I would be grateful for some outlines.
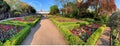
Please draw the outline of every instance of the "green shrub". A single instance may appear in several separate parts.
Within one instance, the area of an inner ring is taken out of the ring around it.
[[[80,45],[84,44],[84,41],[82,40],[78,37],[72,34],[69,29],[71,28],[69,27],[74,28],[74,25],[70,24],[72,25],[67,26],[63,26],[61,25],[59,29],[60,29],[60,31],[68,42],[69,44],[76,45],[80,44]],[[67,29],[67,27],[68,27],[68,28]]]
[[[82,22],[78,22],[75,24],[80,24],[81,25],[86,24],[84,25],[89,25],[89,22],[83,21]]]
[[[89,18],[82,18],[81,20],[90,22],[94,22],[96,20]]]
[[[3,44],[4,43],[0,42],[0,46],[3,46]]]
[[[95,45],[95,44],[99,38],[100,36],[103,32],[106,26],[104,24],[103,26],[97,29],[87,40],[87,44],[90,45]],[[91,41],[92,41],[92,42],[91,43]]]
[[[107,25],[104,25],[95,31],[90,37],[90,38],[87,39],[87,42],[85,42],[78,37],[74,35],[70,32],[70,29],[72,29],[78,26],[85,24],[85,25],[89,25],[89,22],[85,21],[79,22],[66,22],[60,23],[53,18],[49,18],[54,22],[52,23],[56,23],[55,24],[63,35],[68,42],[69,44],[76,45],[85,45],[83,44],[91,45],[95,45],[96,42],[99,38],[101,34],[104,30],[106,26]],[[92,42],[91,43],[91,41],[92,41]]]
[[[13,45],[17,45],[21,44],[21,43],[28,34],[30,31],[30,26],[27,26],[18,33],[14,36],[8,40],[2,45],[6,46]]]
[[[113,41],[114,45],[115,46],[119,46],[120,44],[120,42],[116,39]]]

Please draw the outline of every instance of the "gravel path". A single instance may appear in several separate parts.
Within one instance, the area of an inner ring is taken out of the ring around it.
[[[100,37],[96,44],[97,45],[104,45],[109,46],[110,44],[110,28],[108,27],[106,27],[105,31],[103,33]]]
[[[46,17],[42,17],[41,22],[36,25],[36,26],[40,27],[38,28],[36,27],[32,28],[30,33],[27,38],[23,41],[22,45],[30,45],[28,44],[35,45],[66,45],[67,43],[63,36],[62,35],[56,27],[52,22],[53,21],[49,21],[51,20],[44,18]]]

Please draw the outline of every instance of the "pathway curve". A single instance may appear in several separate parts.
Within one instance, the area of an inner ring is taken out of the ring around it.
[[[41,22],[36,25],[40,25],[40,26],[36,31],[36,27],[35,29],[33,28],[31,32],[33,31],[35,33],[30,33],[30,35],[28,35],[27,39],[26,37],[26,41],[25,39],[22,44],[24,45],[26,42],[26,44],[37,45],[66,45],[67,43],[63,36],[62,35],[56,27],[52,22],[53,21],[49,21],[51,20],[44,18],[46,17],[42,17]],[[34,35],[33,36],[33,34],[34,34]],[[27,42],[28,42],[28,43],[27,44]]]
[[[109,46],[110,44],[110,27],[106,27],[105,31],[103,33],[100,37],[96,44],[97,45],[108,45]]]

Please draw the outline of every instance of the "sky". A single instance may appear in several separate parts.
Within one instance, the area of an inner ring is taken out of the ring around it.
[[[54,0],[21,0],[21,1],[26,3],[32,6],[38,11],[42,10],[45,11],[49,11],[50,10],[50,6],[57,4],[60,4]],[[119,8],[120,10],[120,0],[115,0],[115,3],[118,9]],[[63,6],[59,5],[59,9],[60,8]]]

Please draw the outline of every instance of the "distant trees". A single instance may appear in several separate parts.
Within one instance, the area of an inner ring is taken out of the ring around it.
[[[93,18],[97,20],[101,18],[103,18],[101,20],[106,17],[107,19],[108,15],[109,15],[115,11],[116,11],[116,6],[114,0],[74,0],[74,2],[69,2],[72,0],[59,0],[57,1],[61,2],[62,6],[63,4],[63,9],[62,7],[61,11],[64,16],[71,17],[77,17],[78,19],[81,18],[85,18],[83,17],[87,18],[85,17],[90,18],[88,17]],[[106,18],[105,22],[107,20]]]
[[[54,5],[50,7],[50,14],[56,14],[60,13],[59,9],[57,5]]]
[[[116,6],[114,0],[87,0],[86,2],[83,0],[82,1],[81,3],[77,3],[77,7],[80,9],[85,9],[83,10],[90,8],[94,9],[96,13],[101,14],[107,14],[107,15],[115,11],[116,10]]]
[[[22,13],[29,13],[27,14],[32,13],[36,13],[36,10],[31,6],[25,3],[20,1],[21,0],[5,0],[10,6],[11,7],[11,11],[15,11],[13,10],[17,11],[16,10]]]

